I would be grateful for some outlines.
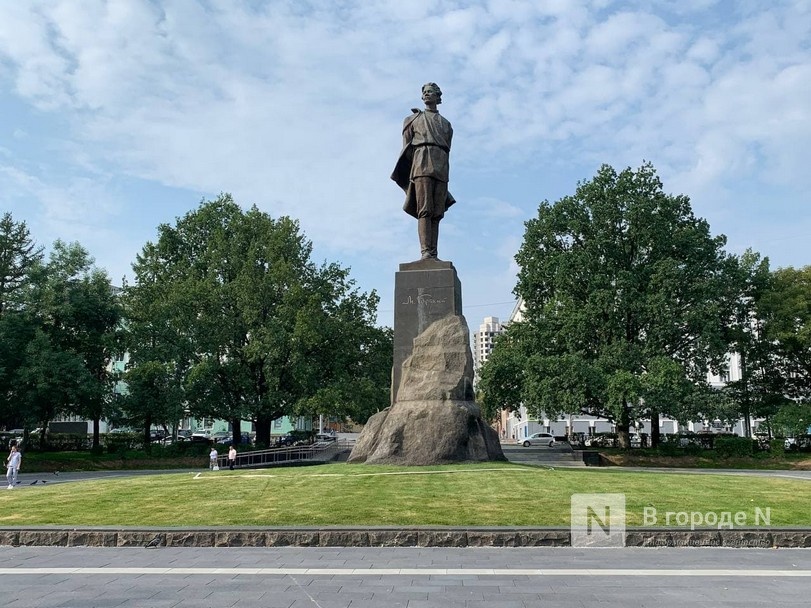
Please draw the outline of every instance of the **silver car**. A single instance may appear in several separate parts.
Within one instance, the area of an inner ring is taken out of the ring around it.
[[[516,443],[525,447],[528,447],[532,445],[536,445],[552,447],[555,445],[555,438],[551,433],[539,432],[522,439],[518,439]]]

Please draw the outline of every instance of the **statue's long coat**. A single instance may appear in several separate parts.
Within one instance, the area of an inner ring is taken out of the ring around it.
[[[391,179],[397,183],[406,194],[403,210],[410,215],[417,218],[417,206],[416,195],[410,177],[412,165],[412,150],[410,137],[408,135],[408,128],[415,119],[422,114],[422,110],[412,109],[412,115],[408,116],[404,121],[403,128],[403,146],[392,174]],[[445,211],[456,202],[449,191],[446,198]]]

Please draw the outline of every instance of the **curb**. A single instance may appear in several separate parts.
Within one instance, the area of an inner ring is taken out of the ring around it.
[[[217,528],[192,530],[175,528],[83,528],[50,527],[46,528],[0,528],[0,546],[105,547],[237,547],[572,547],[569,528],[459,528],[443,527],[421,528],[252,528],[243,529]],[[740,548],[811,548],[811,529],[785,528],[707,529],[671,528],[628,528],[625,537],[625,547],[717,547]]]

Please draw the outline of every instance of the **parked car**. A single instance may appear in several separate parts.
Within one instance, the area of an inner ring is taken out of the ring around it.
[[[177,442],[181,442],[190,440],[192,433],[192,431],[188,429],[179,429],[177,432]]]
[[[288,434],[278,437],[273,443],[273,447],[280,447],[293,446],[297,441],[292,435]]]
[[[528,447],[532,445],[538,445],[552,447],[555,445],[555,439],[553,435],[549,433],[542,432],[533,434],[526,438],[517,439],[516,443],[525,447]]]
[[[195,442],[201,442],[206,443],[211,440],[211,429],[199,429],[191,434],[190,441]]]
[[[221,433],[216,433],[212,438],[217,444],[222,445],[234,445],[233,438],[230,433],[226,432],[223,436]],[[250,434],[247,432],[242,432],[240,441],[238,445],[248,445],[252,444]]]

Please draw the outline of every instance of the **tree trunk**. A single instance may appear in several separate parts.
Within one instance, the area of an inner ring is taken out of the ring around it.
[[[650,447],[655,448],[659,446],[660,440],[660,427],[659,412],[657,408],[652,408],[650,412],[651,420]]]
[[[232,431],[232,443],[235,447],[241,445],[241,420],[239,416],[235,416],[231,421]]]
[[[93,437],[92,446],[93,450],[98,450],[100,446],[100,419],[98,416],[93,419]]]
[[[270,439],[272,419],[267,416],[257,416],[256,423],[256,440],[257,444],[261,444],[266,447],[270,447]]]
[[[150,432],[152,424],[152,418],[150,415],[146,415],[144,423],[144,449],[148,454],[151,450],[151,437]]]
[[[616,422],[617,432],[619,447],[623,449],[630,449],[630,439],[629,435],[630,421],[629,410],[627,400],[623,397],[623,407],[619,418]]]

